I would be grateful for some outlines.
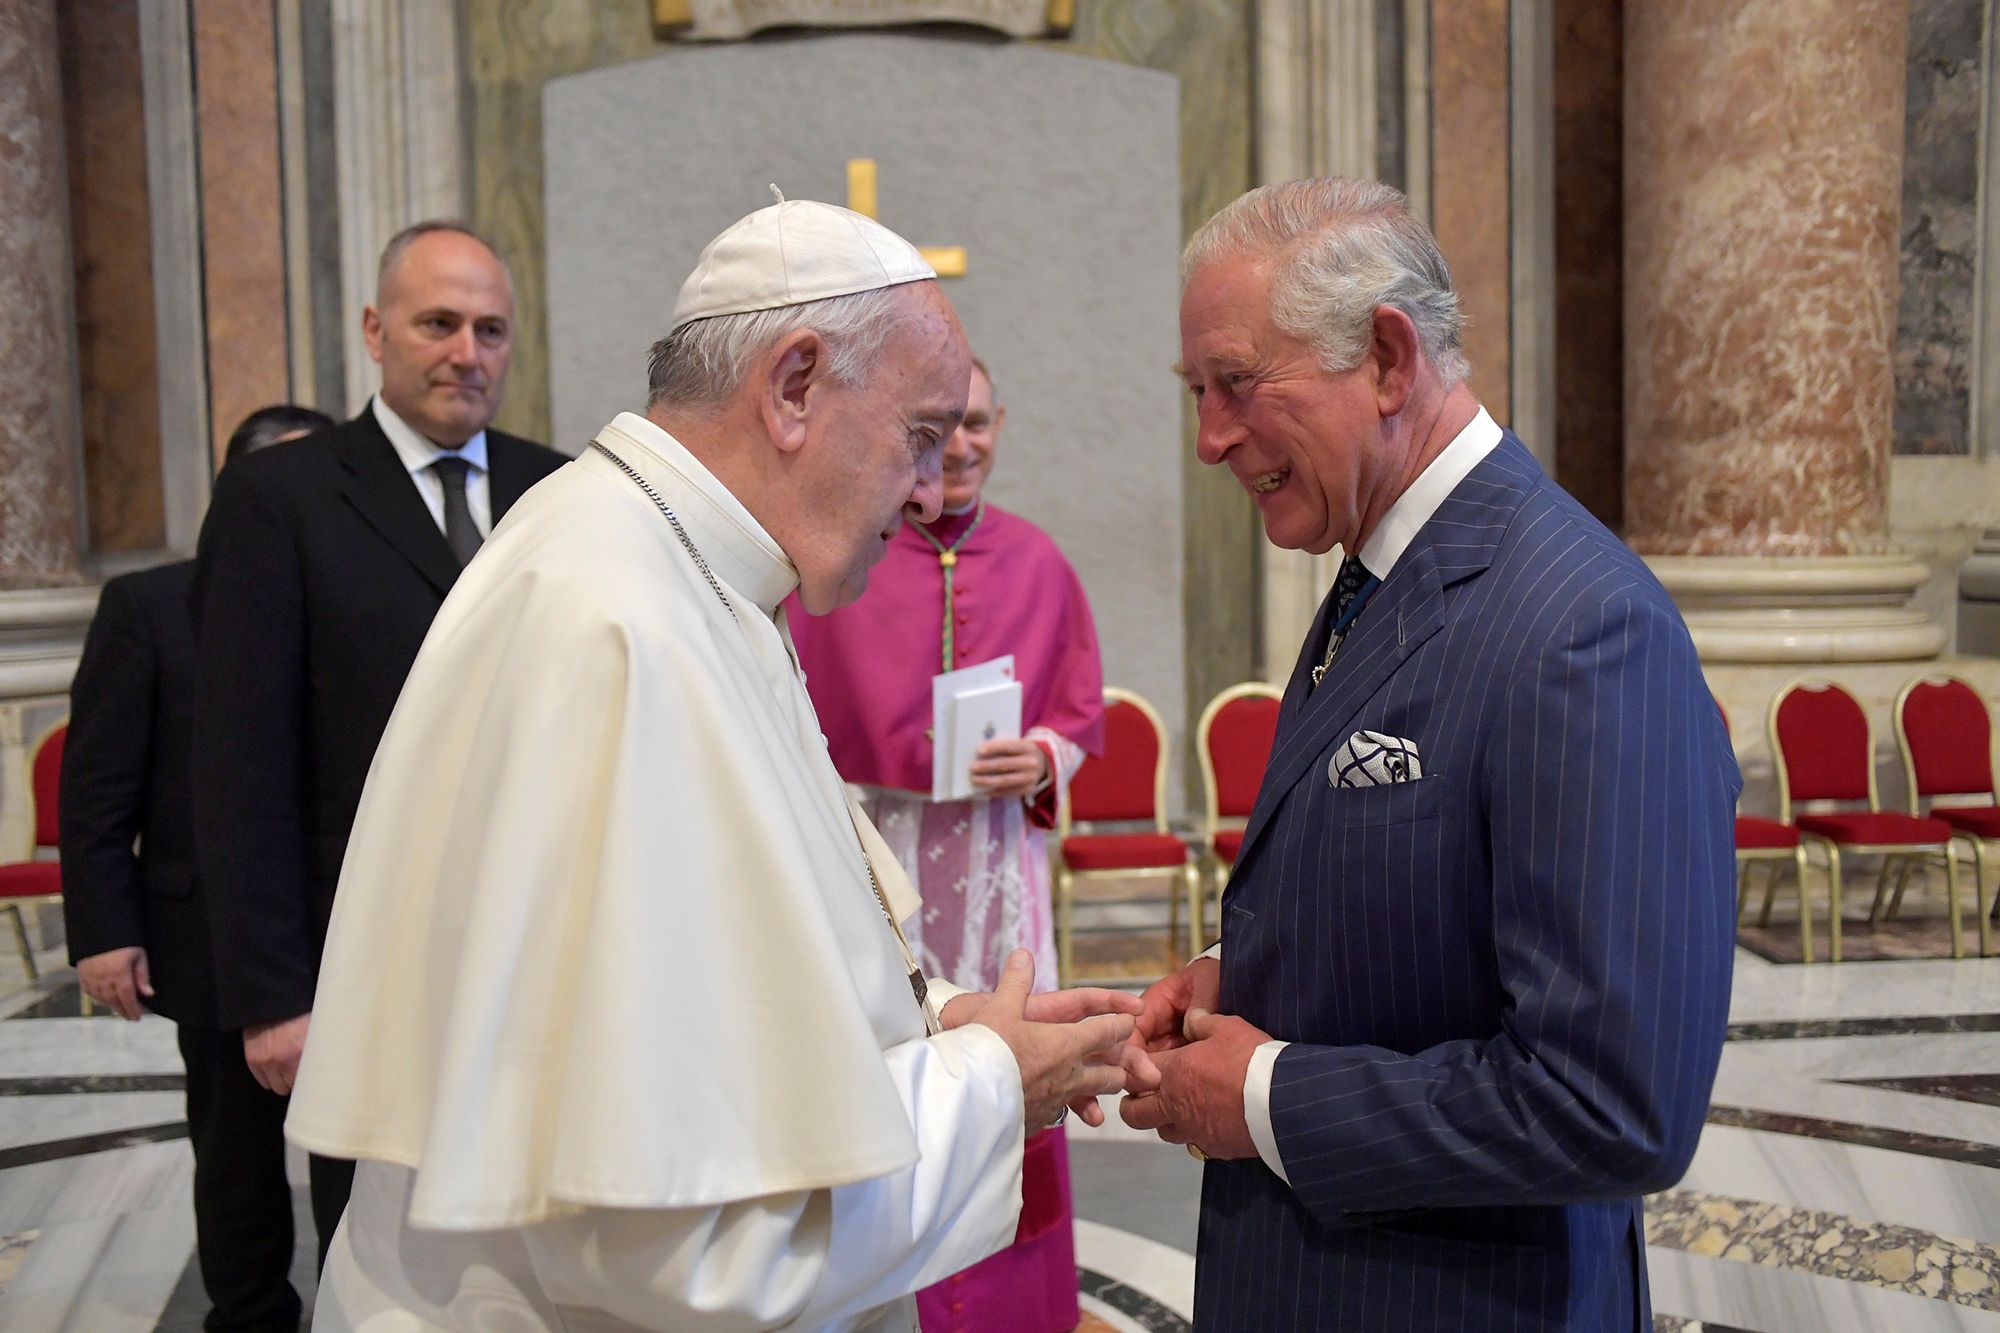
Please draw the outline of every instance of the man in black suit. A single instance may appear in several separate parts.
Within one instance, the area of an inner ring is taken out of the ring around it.
[[[513,295],[506,266],[490,246],[460,224],[432,222],[405,229],[384,248],[375,303],[363,313],[366,342],[382,373],[382,389],[355,419],[286,450],[254,456],[221,477],[201,535],[195,581],[198,649],[194,749],[196,842],[213,931],[221,1022],[242,1029],[245,1058],[259,1084],[288,1095],[308,1032],[319,960],[346,844],[369,765],[411,663],[446,593],[489,529],[523,492],[566,460],[548,448],[487,429],[499,406],[512,345]],[[345,1204],[352,1165],[314,1157],[311,1190],[322,1259]]]
[[[146,1008],[175,1020],[186,1073],[187,1114],[193,1154],[197,1256],[212,1309],[205,1326],[212,1330],[296,1330],[301,1302],[288,1281],[294,1228],[281,1133],[286,1104],[257,1085],[242,1058],[241,1035],[218,1024],[209,930],[195,871],[190,765],[195,657],[190,599],[194,562],[184,561],[118,577],[104,585],[72,687],[70,727],[61,778],[60,828],[67,946],[86,994],[126,1019],[137,1020]],[[286,404],[254,412],[232,435],[225,459],[334,425],[330,417]]]

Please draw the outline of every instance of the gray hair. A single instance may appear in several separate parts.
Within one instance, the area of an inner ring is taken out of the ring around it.
[[[1279,328],[1308,342],[1328,371],[1350,370],[1365,358],[1373,336],[1373,310],[1386,305],[1408,316],[1416,328],[1423,354],[1448,387],[1464,379],[1470,371],[1460,346],[1464,320],[1445,260],[1429,230],[1411,213],[1403,193],[1381,182],[1346,178],[1319,178],[1267,185],[1248,192],[1221,210],[1194,234],[1182,255],[1181,274],[1183,288],[1198,269],[1235,254],[1273,254],[1279,261],[1272,275],[1271,316]]]
[[[648,358],[648,405],[669,404],[688,407],[713,407],[733,395],[750,363],[776,342],[797,330],[809,328],[820,335],[828,349],[827,371],[836,382],[859,385],[872,369],[889,334],[912,313],[898,285],[788,306],[693,320],[653,344]]]
[[[400,229],[385,245],[378,262],[377,289],[378,300],[388,277],[413,243],[426,235],[445,233],[460,235],[476,242],[489,251],[507,273],[511,284],[511,271],[495,246],[467,223],[455,219],[439,218],[420,221]]]

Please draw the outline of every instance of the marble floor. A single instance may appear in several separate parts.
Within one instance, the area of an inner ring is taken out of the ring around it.
[[[1649,1202],[1649,1261],[1659,1328],[1789,1332],[2000,1330],[2000,960],[1859,962],[1809,967],[1774,964],[1739,951],[1730,1034],[1702,1146],[1684,1181]],[[0,1328],[13,1333],[199,1328],[205,1303],[193,1262],[190,1174],[174,1030],[158,1018],[134,1024],[79,1013],[73,976],[53,958],[42,982],[29,987],[10,957],[0,961]],[[1072,1130],[1079,1276],[1087,1330],[1186,1330],[1190,1326],[1200,1169],[1184,1152],[1125,1129],[1114,1117],[1103,1130]],[[311,1256],[302,1249],[294,1279],[310,1301]],[[298,1171],[301,1245],[310,1238]]]

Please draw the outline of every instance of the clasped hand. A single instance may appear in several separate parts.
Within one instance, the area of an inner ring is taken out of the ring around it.
[[[969,771],[973,783],[983,797],[995,799],[1029,798],[1033,795],[1050,774],[1047,755],[1041,745],[1024,737],[983,742],[979,747]]]
[[[1209,1158],[1231,1159],[1257,1156],[1244,1113],[1244,1088],[1251,1056],[1270,1036],[1241,1018],[1216,1014],[1220,987],[1220,963],[1212,958],[1199,958],[1145,991],[1126,1057],[1129,1089],[1120,1106],[1121,1119],[1134,1128],[1156,1131],[1165,1142],[1193,1145]]]
[[[1033,994],[1034,962],[1027,950],[1015,950],[1008,959],[999,984],[991,994],[960,994],[946,1005],[939,1018],[948,1030],[973,1022],[990,1028],[1007,1043],[1019,1066],[1023,1089],[1025,1132],[1032,1133],[1048,1127],[1069,1109],[1093,1127],[1105,1121],[1097,1098],[1127,1089],[1125,1062],[1134,1057],[1130,1041],[1141,1006],[1141,998],[1117,989],[1082,988]]]

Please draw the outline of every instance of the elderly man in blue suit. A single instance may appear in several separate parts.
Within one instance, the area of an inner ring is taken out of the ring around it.
[[[1371,182],[1316,179],[1257,189],[1217,214],[1190,242],[1183,264],[1183,375],[1198,404],[1200,458],[1229,469],[1251,495],[1276,546],[1347,555],[1289,682],[1269,766],[1223,903],[1221,944],[1147,992],[1125,1119],[1205,1157],[1195,1322],[1203,1330],[1642,1330],[1650,1327],[1640,1196],[1675,1183],[1694,1153],[1725,1030],[1733,939],[1732,809],[1741,780],[1682,619],[1646,566],[1542,472],[1519,440],[1496,424],[1466,387],[1460,313],[1443,256],[1396,190]]]

